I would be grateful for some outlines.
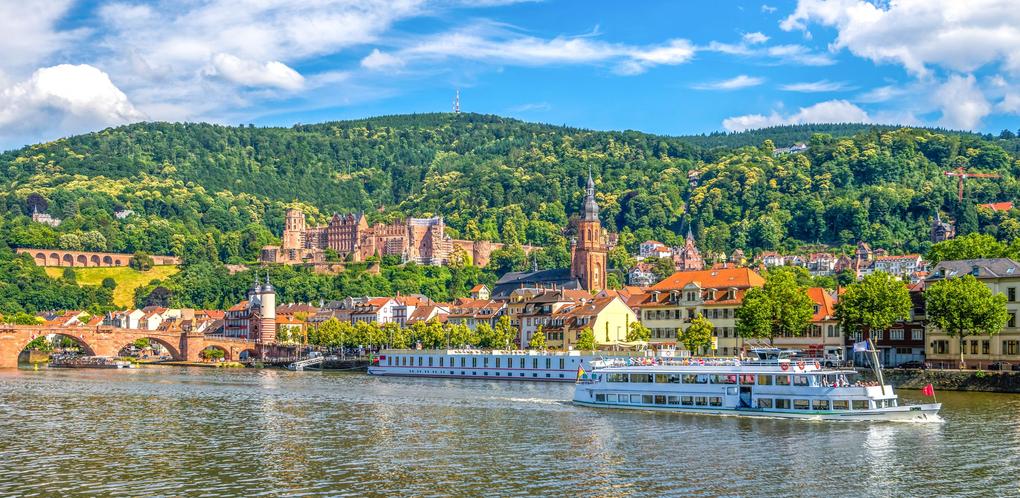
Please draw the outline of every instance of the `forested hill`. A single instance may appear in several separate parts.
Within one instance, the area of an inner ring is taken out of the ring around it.
[[[0,182],[4,183],[5,237],[10,245],[78,245],[116,250],[181,253],[190,258],[252,259],[260,245],[279,235],[284,207],[299,201],[316,223],[333,211],[366,210],[372,219],[442,214],[454,236],[564,247],[567,240],[561,230],[579,209],[583,180],[590,166],[596,176],[603,221],[629,249],[648,237],[673,244],[690,219],[703,251],[794,249],[809,244],[843,245],[863,239],[892,251],[924,251],[931,218],[938,212],[960,220],[961,231],[983,230],[1005,237],[1014,237],[1012,213],[978,217],[974,203],[1018,200],[1016,138],[856,125],[813,125],[782,127],[721,136],[742,147],[717,146],[709,137],[666,137],[631,131],[604,132],[532,123],[489,115],[439,113],[393,116],[281,128],[229,127],[205,124],[140,123],[33,146],[0,155]],[[965,203],[956,201],[955,181],[942,173],[957,167],[1003,175],[999,180],[968,180]],[[25,224],[30,198],[53,215],[68,220],[57,229]],[[771,146],[796,142],[807,141],[807,153],[774,155]],[[113,219],[111,212],[130,208],[136,215],[124,220]]]

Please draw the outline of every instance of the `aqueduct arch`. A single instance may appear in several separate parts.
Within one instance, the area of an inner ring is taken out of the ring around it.
[[[175,344],[163,338],[157,337],[141,336],[133,340],[124,344],[117,349],[117,353],[130,346],[139,339],[147,339],[152,343],[158,344],[167,350],[175,361],[184,359],[180,352],[179,342]]]

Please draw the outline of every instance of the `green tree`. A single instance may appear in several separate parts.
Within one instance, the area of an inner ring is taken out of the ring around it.
[[[140,338],[135,340],[132,344],[135,348],[140,349],[145,349],[150,347],[150,340],[147,338]]]
[[[214,361],[219,361],[225,357],[225,353],[222,349],[215,347],[211,347],[201,351],[200,354],[201,357],[207,360]]]
[[[745,294],[743,304],[736,310],[735,317],[737,319],[736,330],[741,337],[748,338],[768,339],[772,345],[776,336],[800,336],[804,334],[813,316],[813,302],[807,295],[806,288],[798,285],[793,274],[789,272],[770,272],[765,275],[765,283],[763,287],[749,289]]]
[[[970,259],[989,258],[1008,256],[1007,247],[990,235],[976,233],[972,233],[934,244],[925,257],[933,267],[942,261]]]
[[[597,345],[594,333],[590,327],[584,327],[580,332],[576,345],[576,349],[582,351],[594,351],[597,347]]]
[[[129,261],[129,266],[134,269],[140,271],[149,271],[154,265],[153,259],[146,252],[136,252]]]
[[[540,350],[544,350],[546,347],[546,339],[544,331],[542,326],[540,325],[530,339],[528,345],[529,349]]]
[[[495,327],[493,328],[492,343],[490,347],[504,349],[515,349],[515,341],[518,336],[518,330],[511,325],[509,316],[503,315],[498,320]]]
[[[62,273],[62,278],[66,281],[70,283],[76,283],[76,274],[73,268],[65,268]]]
[[[836,307],[836,316],[844,330],[849,332],[860,331],[865,328],[871,331],[884,331],[897,322],[908,318],[912,307],[909,291],[904,283],[887,273],[879,271],[866,276],[859,282],[851,284],[840,297]]]
[[[712,344],[713,324],[699,312],[686,330],[678,330],[680,340],[688,351],[693,355],[700,354]]]
[[[40,317],[35,316],[24,312],[18,312],[9,316],[5,316],[2,323],[20,325],[38,325],[44,323],[44,320]]]
[[[647,342],[651,336],[651,330],[640,322],[638,321],[634,321],[629,324],[626,336],[626,340],[629,342]]]
[[[46,336],[39,336],[34,339],[27,344],[24,349],[27,350],[31,350],[43,352],[52,352],[54,348],[52,344],[47,340]]]
[[[101,281],[101,286],[106,289],[113,290],[117,287],[117,283],[115,279],[111,277],[106,277]]]
[[[930,323],[951,337],[957,338],[958,342],[961,368],[966,368],[964,357],[964,339],[971,335],[990,335],[1000,333],[1008,319],[1006,304],[1006,297],[1002,294],[994,294],[991,289],[969,273],[963,277],[939,280],[927,287],[925,291],[926,315]]]

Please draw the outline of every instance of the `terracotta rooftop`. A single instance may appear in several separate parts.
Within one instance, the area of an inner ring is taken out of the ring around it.
[[[764,278],[749,268],[728,268],[730,269],[704,270],[677,272],[649,288],[652,291],[658,291],[679,290],[690,284],[695,283],[702,288],[710,288],[723,289],[731,287],[741,288],[756,287],[764,285]]]

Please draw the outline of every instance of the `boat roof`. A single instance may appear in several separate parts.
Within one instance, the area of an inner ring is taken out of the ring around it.
[[[856,370],[840,369],[830,369],[826,368],[814,369],[813,365],[803,370],[792,369],[784,370],[774,365],[648,365],[616,366],[597,368],[598,373],[652,373],[717,374],[793,374],[797,375],[814,374],[822,375],[833,374],[858,374]]]

